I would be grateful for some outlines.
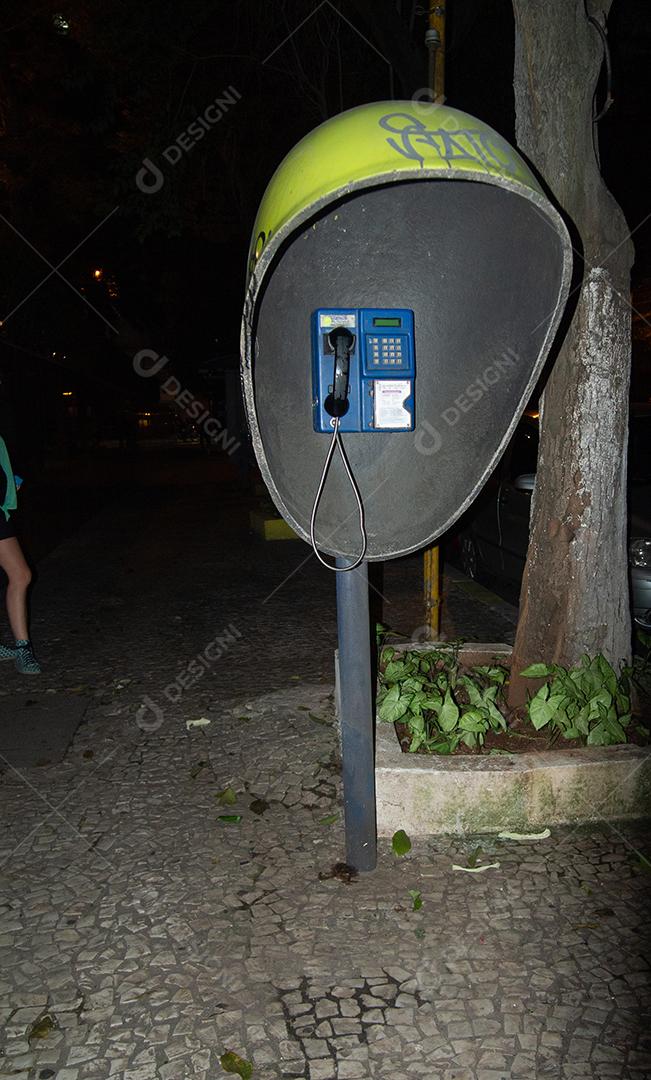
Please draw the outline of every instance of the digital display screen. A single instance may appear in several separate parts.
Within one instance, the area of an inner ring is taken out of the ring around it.
[[[373,320],[373,326],[380,327],[401,327],[402,318],[396,317],[375,317]]]

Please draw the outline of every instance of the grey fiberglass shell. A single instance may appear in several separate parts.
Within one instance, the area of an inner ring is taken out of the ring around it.
[[[248,317],[243,381],[254,447],[265,480],[280,512],[302,538],[309,541],[309,520],[330,437],[313,431],[310,316],[319,307],[384,307],[413,309],[415,322],[415,428],[414,432],[343,434],[342,439],[364,502],[369,560],[397,557],[429,544],[449,528],[472,501],[494,467],[527,402],[548,353],[567,296],[571,263],[569,238],[563,222],[544,196],[502,182],[423,177],[356,189],[307,218],[291,231],[267,268]],[[320,549],[333,555],[355,557],[361,545],[355,499],[337,453],[320,504],[317,533]]]

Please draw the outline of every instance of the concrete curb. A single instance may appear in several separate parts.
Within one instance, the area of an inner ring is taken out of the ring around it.
[[[403,754],[393,725],[378,722],[376,729],[376,778],[378,835],[387,836],[402,828],[411,835],[538,830],[548,825],[642,818],[651,813],[651,748],[627,744],[610,747],[592,747],[493,757],[446,757]],[[487,662],[491,657],[511,655],[511,647],[499,644],[476,644],[464,646],[459,655],[469,663]],[[400,647],[430,649],[433,643]]]

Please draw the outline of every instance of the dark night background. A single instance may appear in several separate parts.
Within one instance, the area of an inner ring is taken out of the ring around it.
[[[224,411],[224,373],[236,366],[247,247],[257,206],[273,169],[301,136],[330,115],[365,101],[423,93],[427,78],[425,7],[408,1],[378,6],[369,0],[346,0],[338,6],[294,0],[274,4],[205,2],[129,4],[120,0],[43,4],[8,1],[3,7],[1,34],[0,127],[2,131],[0,317],[1,428],[9,435],[34,477],[55,462],[64,463],[106,446],[159,435],[171,419],[160,414],[158,381],[138,378],[131,367],[134,353],[145,347],[170,356],[170,369],[219,414]],[[645,221],[651,184],[651,160],[645,152],[649,131],[651,12],[646,0],[615,0],[608,25],[614,103],[599,125],[602,169],[634,232],[634,394],[639,401],[651,398],[651,232]],[[446,102],[474,114],[513,140],[513,18],[510,0],[452,0],[448,9]],[[240,97],[174,166],[161,156],[168,146],[230,86]],[[144,195],[134,181],[145,157],[161,166],[165,180],[159,192]],[[599,109],[607,91],[605,74],[596,98]]]

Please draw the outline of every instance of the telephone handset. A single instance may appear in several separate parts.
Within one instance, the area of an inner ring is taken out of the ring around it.
[[[332,391],[325,400],[324,407],[327,413],[333,417],[343,417],[349,409],[349,402],[348,398],[349,382],[350,355],[355,345],[355,336],[345,326],[338,326],[328,334],[328,341],[335,355],[334,378]]]

